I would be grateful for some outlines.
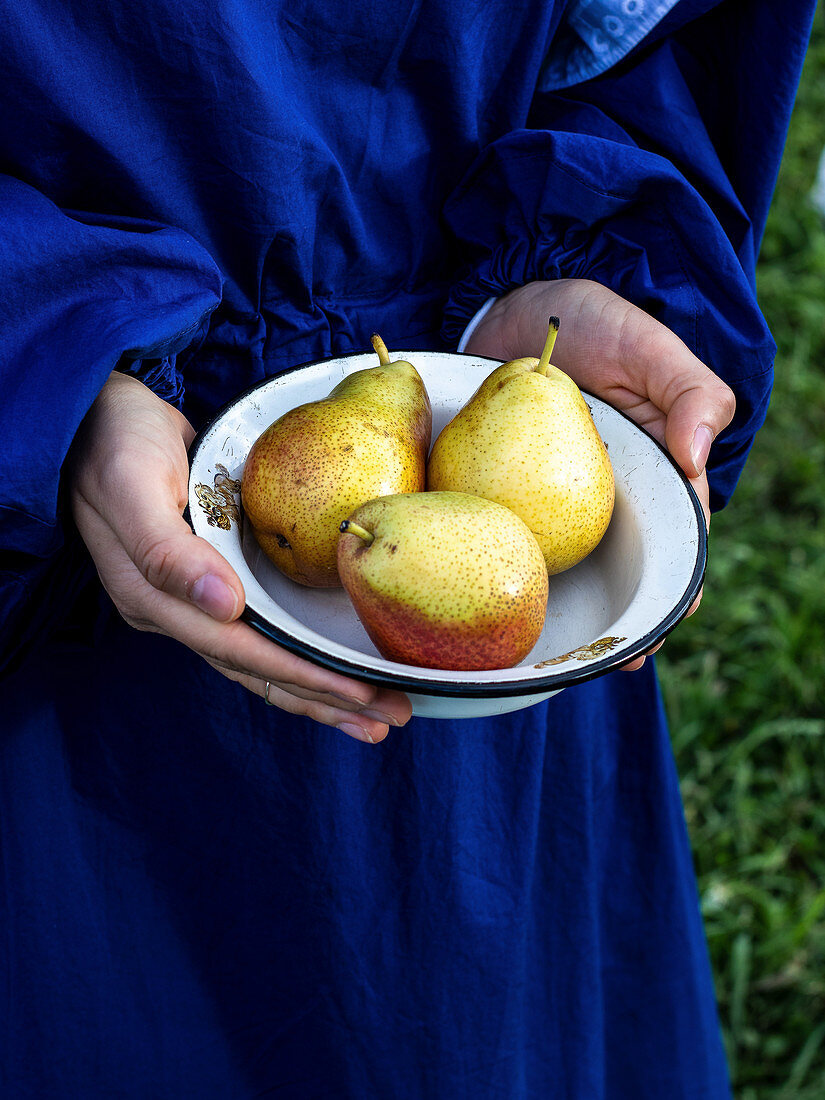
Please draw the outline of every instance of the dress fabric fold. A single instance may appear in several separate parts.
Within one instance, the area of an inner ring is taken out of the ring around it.
[[[532,279],[594,278],[659,317],[736,390],[738,416],[715,450],[710,472],[715,507],[729,499],[768,404],[774,347],[754,294],[754,266],[815,4],[775,4],[681,0],[615,68],[573,86],[537,92],[544,64],[577,5],[555,2],[353,0],[343,8],[318,0],[171,0],[9,3],[0,30],[0,274],[0,424],[5,470],[0,487],[0,867],[0,1094],[13,1100],[249,1099],[272,1091],[287,1100],[480,1097],[507,1100],[719,1100],[730,1095],[687,833],[653,661],[635,674],[613,673],[508,716],[463,722],[416,719],[375,747],[265,705],[169,638],[128,628],[105,595],[65,506],[64,464],[78,427],[112,369],[131,370],[199,427],[239,391],[297,363],[367,349],[373,331],[401,350],[452,348],[482,303]]]

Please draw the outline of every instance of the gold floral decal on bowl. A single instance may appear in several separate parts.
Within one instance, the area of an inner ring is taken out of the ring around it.
[[[200,503],[206,514],[208,524],[226,531],[230,530],[232,521],[240,521],[240,511],[234,495],[240,492],[241,482],[230,477],[229,472],[223,464],[217,464],[213,488],[199,482],[195,487],[195,492]]]
[[[580,661],[589,661],[610,652],[627,638],[609,636],[597,640],[587,645],[582,646],[567,653],[538,663],[534,667],[539,669],[552,665],[563,663],[572,659]]]

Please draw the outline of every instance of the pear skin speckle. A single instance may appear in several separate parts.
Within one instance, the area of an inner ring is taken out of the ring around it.
[[[537,360],[527,358],[506,363],[494,370],[469,401],[443,429],[433,447],[427,467],[427,488],[472,493],[493,500],[517,512],[534,534],[543,552],[549,574],[559,573],[582,561],[599,543],[608,526],[614,506],[615,486],[611,462],[582,394],[569,377],[551,365],[546,376],[536,372]]]
[[[426,456],[430,441],[432,420],[430,401],[420,375],[410,363],[399,361],[351,373],[322,400],[304,404],[285,413],[263,432],[251,449],[242,474],[241,500],[260,547],[281,571],[299,583],[315,587],[340,586],[337,564],[338,526],[351,510],[367,500],[392,493],[421,491],[424,487]]]
[[[358,535],[344,532],[339,539],[338,566],[342,581],[369,636],[386,659],[431,668],[475,670],[513,667],[535,646],[544,624],[548,594],[548,577],[542,553],[530,530],[512,511],[488,500],[462,493],[426,492],[390,496],[365,503],[348,517],[375,537],[369,545]]]

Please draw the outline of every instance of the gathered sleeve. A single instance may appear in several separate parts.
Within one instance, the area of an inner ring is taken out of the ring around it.
[[[526,128],[502,136],[483,151],[446,206],[445,220],[467,262],[447,302],[443,336],[454,347],[470,318],[486,300],[532,281],[582,277],[597,281],[642,308],[670,328],[736,392],[736,418],[715,443],[708,466],[712,508],[721,508],[731,496],[756,431],[766,416],[776,347],[755,298],[755,264],[810,30],[815,0],[792,0],[780,10],[770,0],[712,5],[706,0],[683,0],[623,62],[597,77],[571,87],[546,86],[537,92]]]
[[[77,535],[66,520],[60,472],[79,425],[113,368],[134,369],[161,396],[174,402],[182,392],[177,357],[198,338],[221,295],[221,276],[208,253],[184,232],[149,222],[63,211],[38,191],[11,177],[0,176],[0,274],[3,290],[0,300],[0,436],[3,444],[3,476],[0,480],[0,669],[66,610],[89,561],[76,550]]]

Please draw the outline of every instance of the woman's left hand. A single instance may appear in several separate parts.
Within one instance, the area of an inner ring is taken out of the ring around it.
[[[689,479],[710,522],[709,492],[705,468],[712,441],[732,419],[736,405],[733,393],[670,329],[600,284],[588,280],[572,279],[527,284],[502,297],[491,307],[468,340],[467,351],[507,360],[524,356],[539,356],[545,341],[549,316],[559,316],[561,323],[552,358],[554,364],[571,376],[578,385],[626,414],[652,434],[668,450]],[[640,668],[646,658],[642,657],[624,666],[627,671]],[[701,593],[688,613],[694,613],[701,599]]]

